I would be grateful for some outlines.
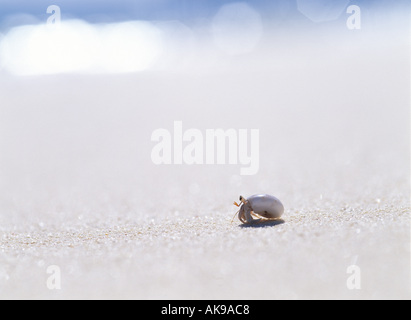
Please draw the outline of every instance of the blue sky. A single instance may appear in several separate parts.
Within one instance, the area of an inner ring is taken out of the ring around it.
[[[221,5],[236,1],[217,0],[104,0],[0,0],[0,24],[11,17],[29,15],[39,20],[43,20],[46,16],[46,8],[51,5],[59,5],[62,12],[62,18],[78,18],[94,22],[107,22],[136,19],[153,20],[171,20],[176,19],[188,22],[198,19],[212,17]],[[324,7],[324,3],[328,6],[340,2],[357,5],[366,10],[375,11],[409,8],[409,0],[399,0],[395,1],[389,0],[316,0],[254,0],[252,1],[244,1],[261,11],[263,17],[267,19],[274,19],[281,20],[306,18],[298,9],[298,1],[309,2],[317,11]]]

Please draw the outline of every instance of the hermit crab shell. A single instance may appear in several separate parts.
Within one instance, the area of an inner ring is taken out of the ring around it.
[[[257,214],[264,217],[269,219],[278,218],[284,213],[284,207],[280,200],[275,197],[271,195],[265,194],[257,194],[247,198],[247,201],[252,211]]]

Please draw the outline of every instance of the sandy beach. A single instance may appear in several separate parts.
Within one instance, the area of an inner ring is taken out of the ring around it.
[[[410,238],[410,60],[408,35],[381,28],[380,33],[364,30],[360,35],[343,31],[336,34],[313,28],[305,32],[269,32],[254,53],[230,57],[207,49],[207,41],[196,43],[185,68],[175,66],[176,57],[144,72],[121,75],[60,75],[19,77],[0,72],[0,299],[382,299],[411,299]],[[239,135],[240,129],[259,130],[258,173],[243,176],[240,169],[249,166],[240,162],[217,164],[154,164],[151,155],[156,142],[151,137],[156,129],[165,129],[174,137],[174,121],[181,121],[182,133],[194,128],[205,137],[207,129],[232,129]],[[232,203],[241,195],[247,197],[259,193],[273,194],[283,202],[285,210],[282,220],[247,226],[232,218],[237,209]]]

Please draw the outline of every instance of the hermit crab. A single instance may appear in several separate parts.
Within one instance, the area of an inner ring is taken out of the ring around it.
[[[280,218],[284,211],[284,207],[280,200],[273,196],[266,194],[258,194],[250,196],[246,200],[242,195],[239,198],[240,203],[234,202],[235,206],[239,207],[239,209],[234,216],[238,214],[239,220],[244,223],[252,223],[256,222],[276,219]],[[254,219],[253,216],[257,218],[258,219]]]

